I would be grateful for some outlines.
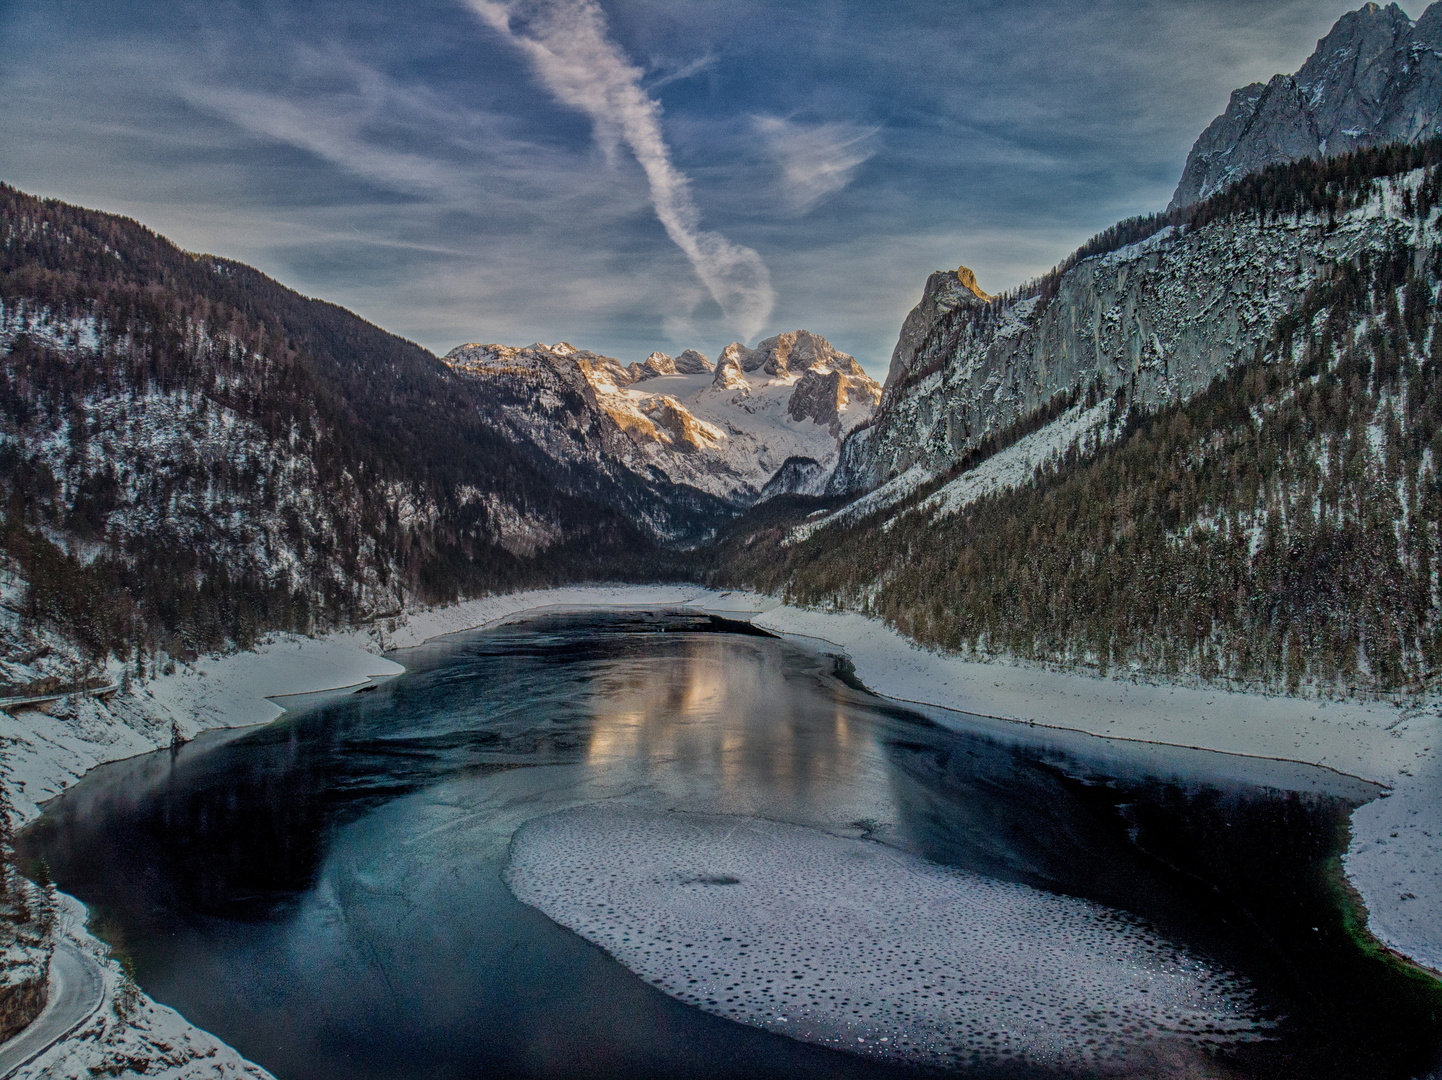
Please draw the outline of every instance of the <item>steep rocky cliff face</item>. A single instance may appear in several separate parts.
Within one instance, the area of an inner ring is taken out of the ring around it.
[[[985,300],[990,299],[976,287],[974,273],[964,266],[955,272],[935,271],[927,280],[921,301],[908,315],[904,322],[892,355],[885,385],[889,388],[898,385],[907,371],[913,368],[917,351],[925,344],[932,329],[940,318],[963,303],[974,299]]]
[[[1184,207],[1212,195],[1233,180],[1272,163],[1344,153],[1359,147],[1432,138],[1442,132],[1442,4],[1432,4],[1414,24],[1396,4],[1369,4],[1342,17],[1299,71],[1235,90],[1225,112],[1214,120],[1194,144],[1170,206]]]
[[[1328,268],[1367,252],[1384,252],[1415,229],[1406,188],[1386,185],[1368,203],[1342,216],[1231,214],[1198,228],[1166,227],[1142,241],[1079,262],[1061,277],[1052,295],[986,303],[945,271],[931,275],[921,304],[908,316],[875,420],[848,439],[829,490],[838,494],[866,491],[899,477],[897,497],[941,472],[1002,431],[1062,396],[1110,397],[1121,407],[1148,410],[1191,397],[1232,365],[1250,358],[1272,333],[1278,320]]]
[[[794,503],[788,516],[754,514],[729,529],[716,583],[782,591],[792,602],[867,611],[926,644],[978,657],[1011,656],[1108,671],[1119,665],[1172,678],[1185,675],[1293,693],[1406,693],[1431,684],[1442,664],[1442,501],[1438,470],[1442,455],[1442,148],[1432,144],[1273,167],[1253,185],[1246,181],[1181,225],[1077,262],[1034,296],[985,302],[950,289],[955,305],[935,304],[910,367],[899,369],[874,423],[848,440],[843,468],[860,486],[892,478],[832,512]]]
[[[534,448],[561,469],[583,468],[608,477],[618,488],[650,493],[627,506],[670,537],[686,526],[678,511],[689,506],[696,519],[692,534],[702,536],[722,517],[755,501],[764,488],[769,495],[793,490],[786,480],[768,483],[787,460],[802,457],[830,473],[845,434],[871,417],[881,390],[852,357],[808,331],[793,331],[762,341],[755,350],[736,342],[727,346],[714,370],[706,356],[690,349],[674,358],[655,352],[642,363],[629,365],[564,343],[523,347],[470,344],[453,349],[444,360],[455,372],[484,384],[485,414],[517,443]],[[678,517],[659,522],[655,506],[676,506]],[[657,486],[671,484],[663,499]]]

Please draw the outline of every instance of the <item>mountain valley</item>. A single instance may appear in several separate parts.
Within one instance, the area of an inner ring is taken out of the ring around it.
[[[1035,782],[1130,838],[1076,841],[1087,860],[1164,864],[1109,778],[1080,779],[1056,763],[1114,737],[1116,768],[1144,773],[1157,742],[1232,793],[1279,765],[1330,770],[1340,792],[1306,864],[1316,891],[1350,920],[1336,937],[1416,992],[1400,1025],[1422,1030],[1442,999],[1430,974],[1442,951],[1442,840],[1434,754],[1442,644],[1442,1],[1413,21],[1396,5],[1369,4],[1341,18],[1298,72],[1240,88],[1194,144],[1168,207],[1108,227],[1037,278],[988,293],[968,266],[932,271],[898,330],[883,383],[817,331],[740,328],[715,357],[694,347],[629,362],[569,343],[484,344],[505,329],[465,328],[476,340],[438,354],[230,259],[185,251],[135,220],[0,186],[0,745],[26,817],[96,762],[171,747],[171,770],[200,729],[308,709],[304,696],[376,690],[401,667],[376,655],[544,611],[515,657],[503,632],[476,651],[500,681],[533,664],[538,691],[521,735],[476,735],[466,724],[512,722],[505,693],[456,699],[464,667],[425,686],[457,726],[431,739],[373,716],[366,784],[409,794],[413,763],[448,761],[447,783],[482,785],[516,765],[618,762],[618,790],[647,737],[670,784],[673,750],[701,737],[667,717],[746,715],[769,783],[772,757],[803,778],[831,765],[775,741],[761,711],[707,656],[742,654],[762,635],[806,642],[809,659],[791,658],[829,755],[888,771],[869,797],[840,816],[853,854],[951,799],[962,822],[974,790],[1006,792],[1023,765],[971,777],[939,738],[929,757],[891,727],[863,752],[839,704],[895,702],[984,745],[1033,742]],[[54,945],[56,898],[41,885],[10,901],[33,1013],[37,934]],[[592,630],[647,678],[617,692],[584,651]],[[550,708],[584,683],[584,707],[615,694],[616,711],[555,732]],[[1279,836],[1323,801],[1315,776],[1277,796]],[[307,784],[343,758],[340,726],[308,735]],[[666,639],[664,665],[637,658],[667,618],[680,635],[733,634],[722,649]],[[279,776],[298,752],[279,738],[252,759]],[[324,672],[278,692],[265,673],[314,666]],[[15,837],[2,830],[0,894],[11,888]],[[322,872],[319,826],[296,896]],[[703,867],[677,888],[742,884]],[[715,814],[741,800],[718,765]],[[217,793],[199,832],[235,819]],[[731,751],[720,738],[694,760],[708,770]],[[1206,800],[1166,779],[1156,799]],[[115,965],[106,994],[139,994]],[[359,786],[357,818],[386,800]],[[847,333],[810,321],[871,362]],[[758,1024],[789,1024],[777,999]],[[566,619],[614,606],[592,627]],[[436,805],[439,836],[458,804]],[[226,870],[248,882],[249,855]],[[144,1053],[168,1052],[163,1030]]]

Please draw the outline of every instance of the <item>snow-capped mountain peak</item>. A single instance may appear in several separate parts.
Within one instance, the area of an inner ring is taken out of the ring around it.
[[[845,435],[871,416],[881,390],[851,355],[841,352],[822,336],[801,329],[773,336],[752,349],[737,341],[727,345],[714,368],[707,356],[689,348],[674,358],[659,351],[631,365],[563,343],[522,348],[491,344],[460,345],[443,359],[461,375],[505,382],[512,417],[507,426],[519,437],[542,446],[550,457],[562,463],[578,452],[577,442],[601,440],[603,454],[641,476],[661,472],[673,483],[691,486],[736,504],[750,504],[789,458],[806,458],[829,473]],[[592,433],[582,438],[560,438],[563,431]],[[596,434],[618,432],[624,439]]]

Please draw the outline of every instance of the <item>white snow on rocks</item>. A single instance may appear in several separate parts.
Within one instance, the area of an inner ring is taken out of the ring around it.
[[[871,1056],[929,1064],[1026,1062],[1093,1067],[1119,1062],[1133,1049],[1162,1042],[1223,1043],[1264,1038],[1268,1023],[1256,1014],[1243,979],[1172,946],[1129,915],[1091,903],[944,867],[868,842],[772,821],[588,806],[533,820],[515,833],[505,880],[516,896],[601,947],[666,993],[713,1014]]]
[[[103,987],[102,1005],[72,1033],[15,1073],[16,1080],[68,1080],[72,1078],[110,1076],[143,1076],[157,1080],[273,1080],[271,1073],[241,1057],[233,1048],[191,1024],[175,1010],[154,1002],[138,990],[111,955],[108,947],[85,930],[86,908],[73,898],[59,894],[60,933],[98,966]]]
[[[722,498],[749,504],[790,457],[811,458],[830,474],[844,436],[871,417],[881,392],[850,355],[838,352],[823,338],[801,331],[778,335],[750,351],[738,342],[726,347],[714,372],[702,355],[688,350],[686,365],[654,352],[644,364],[621,365],[620,361],[562,343],[525,347],[467,344],[450,351],[443,361],[466,376],[500,381],[514,404],[499,406],[516,433],[545,447],[548,455],[570,464],[578,449],[565,427],[576,418],[551,414],[561,400],[549,387],[562,385],[580,391],[626,435],[618,443],[588,442],[586,447],[617,457],[627,468],[648,475],[658,469],[675,483],[692,486]]]

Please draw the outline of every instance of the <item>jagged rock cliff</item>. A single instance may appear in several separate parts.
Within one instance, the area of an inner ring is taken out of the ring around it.
[[[935,271],[927,280],[921,300],[905,319],[892,355],[885,386],[890,387],[897,385],[904,373],[913,366],[917,349],[922,345],[931,329],[942,314],[950,311],[969,298],[988,299],[977,295],[974,276],[968,268],[962,266],[957,272]],[[964,280],[964,276],[970,276],[970,283]]]
[[[629,474],[642,484],[663,481],[737,508],[751,504],[762,491],[790,490],[785,483],[766,485],[789,458],[804,457],[831,472],[844,434],[870,418],[881,391],[851,356],[835,349],[824,337],[796,330],[765,340],[754,350],[736,342],[727,346],[714,370],[705,355],[688,349],[674,359],[660,352],[631,365],[563,343],[525,347],[471,344],[458,347],[444,358],[451,369],[487,384],[488,416],[519,443],[536,448],[559,467],[584,467],[620,480]]]
[[[1188,206],[1225,187],[1229,182],[1272,163],[1344,153],[1359,147],[1402,141],[1413,142],[1442,134],[1442,4],[1432,4],[1414,24],[1397,5],[1370,3],[1340,19],[1297,74],[1277,76],[1234,91],[1226,111],[1212,122],[1194,144],[1170,207]]]
[[[1442,146],[1418,146],[1270,167],[1144,240],[1081,259],[1019,302],[959,296],[922,326],[914,360],[888,389],[875,423],[847,441],[842,471],[861,487],[892,478],[829,514],[797,506],[784,521],[758,514],[730,531],[717,579],[728,586],[780,590],[794,603],[848,608],[878,615],[923,643],[980,657],[1010,656],[1108,670],[1120,665],[1173,678],[1179,674],[1295,693],[1407,693],[1432,684],[1442,663],[1438,451],[1442,438]]]
[[[673,360],[676,373],[689,375],[700,374],[709,374],[714,370],[714,366],[708,357],[704,354],[692,349],[686,349]]]
[[[1257,215],[1233,215],[1194,230],[1167,227],[1142,242],[1081,261],[1061,277],[1053,296],[985,303],[947,271],[931,275],[922,302],[907,319],[875,420],[849,437],[828,489],[835,494],[866,491],[908,472],[910,488],[953,465],[967,452],[1062,395],[1091,393],[1147,409],[1185,399],[1206,387],[1218,373],[1251,356],[1283,315],[1327,267],[1365,252],[1384,252],[1415,228],[1400,187],[1331,223],[1326,217],[1300,216],[1269,220]]]

